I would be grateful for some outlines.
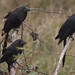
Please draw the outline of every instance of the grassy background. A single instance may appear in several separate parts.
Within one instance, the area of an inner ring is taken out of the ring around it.
[[[47,10],[53,12],[63,13],[63,15],[57,14],[52,14],[54,13],[49,14],[40,12],[40,13],[29,12],[27,17],[26,19],[35,31],[39,33],[39,35],[40,39],[44,42],[39,42],[38,40],[34,42],[28,32],[24,31],[24,40],[28,41],[27,42],[27,45],[24,45],[26,46],[24,47],[29,49],[27,56],[27,57],[31,57],[33,52],[41,51],[41,54],[35,55],[34,58],[36,58],[32,60],[28,63],[30,67],[32,67],[36,65],[39,65],[40,68],[39,69],[43,72],[50,74],[48,75],[53,75],[58,61],[60,55],[56,55],[55,53],[56,53],[60,54],[63,48],[62,44],[58,45],[57,46],[58,40],[56,42],[55,37],[57,35],[60,28],[65,21],[68,17],[69,16],[75,12],[75,0],[59,0],[61,1],[57,0],[11,0],[13,1],[9,0],[0,0],[0,34],[2,29],[2,28],[4,24],[4,17],[7,13],[8,12],[15,8],[16,7],[20,5],[24,5],[32,8],[42,8]],[[75,58],[71,56],[66,56],[66,61],[65,66],[63,69],[61,66],[59,73],[59,75],[75,75]],[[67,54],[69,54],[74,55],[75,53],[75,47],[74,45],[75,41],[74,41],[70,44],[70,48],[69,46]],[[7,65],[4,63],[0,65],[0,69],[6,71],[7,71]],[[28,75],[36,75],[35,73],[31,73]],[[18,71],[19,74],[16,75],[21,75],[20,72]],[[32,53],[29,51],[32,50]],[[22,55],[20,58],[23,57]],[[25,25],[24,28],[26,28]],[[1,34],[0,36],[1,38]]]

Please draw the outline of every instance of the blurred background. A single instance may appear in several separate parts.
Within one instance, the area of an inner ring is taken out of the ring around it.
[[[24,30],[24,39],[25,40],[27,41],[27,45],[25,45],[25,49],[26,48],[29,50],[25,51],[26,55],[28,58],[32,57],[33,55],[34,60],[33,58],[32,60],[28,62],[29,67],[32,68],[37,65],[39,66],[39,69],[40,71],[50,75],[53,75],[58,62],[59,57],[62,51],[63,47],[62,42],[59,46],[58,44],[58,40],[55,40],[55,36],[57,35],[59,30],[62,25],[66,20],[68,17],[69,16],[75,13],[75,0],[0,0],[0,34],[4,24],[4,20],[5,22],[4,17],[5,15],[12,10],[21,5],[30,7],[31,8],[42,8],[50,12],[64,13],[62,14],[49,13],[39,12],[29,12],[26,19],[28,22],[32,27],[34,31],[38,33],[40,38],[42,41],[40,42],[39,40],[33,41],[32,37],[30,35],[27,31]],[[59,75],[75,75],[75,55],[74,57],[75,53],[75,41],[72,41],[68,49],[67,55],[66,58],[66,62],[64,68],[61,67],[59,73]],[[1,64],[0,65],[0,70],[6,71],[7,73],[7,64],[5,63]],[[27,75],[38,75],[34,72],[32,72]],[[23,55],[22,55],[19,57],[20,61],[23,61]],[[18,71],[17,74],[17,75],[21,75],[20,73],[22,72]],[[38,55],[34,54],[34,57],[33,54],[34,53],[39,53],[37,54]],[[25,29],[26,26],[24,24],[24,29]],[[20,31],[19,29],[19,33],[20,35]],[[0,55],[1,57],[1,53],[0,51]],[[39,51],[40,53],[37,52]],[[1,38],[1,34],[0,36]],[[40,75],[42,75],[41,73]],[[17,37],[18,39],[18,36]]]

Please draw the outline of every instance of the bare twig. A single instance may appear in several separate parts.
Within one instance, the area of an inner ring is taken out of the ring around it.
[[[21,26],[21,38],[23,41],[23,23]]]
[[[72,39],[71,37],[65,46],[63,50],[59,59],[58,65],[57,65],[54,75],[58,75],[58,74],[61,64],[63,58],[65,53],[66,53],[67,49],[68,48],[70,43],[72,40]]]
[[[23,24],[24,24],[33,32],[31,32],[27,30],[30,34],[34,33],[33,36],[34,34],[33,40],[35,36],[36,38],[37,39],[41,42],[43,42],[39,37],[38,33],[35,32],[30,24],[26,21],[24,21]]]
[[[21,38],[23,41],[23,29],[24,31],[23,27],[23,23],[21,26]],[[24,49],[23,52],[25,63],[26,61],[27,63],[27,59],[25,57]],[[28,64],[26,63],[26,67],[29,68]]]
[[[33,32],[35,32],[30,24],[26,21],[24,21],[23,24],[24,24]]]
[[[49,14],[54,13],[54,14],[58,14],[65,15],[63,13],[53,12],[51,12],[42,8],[30,8],[31,11],[38,12],[44,12]],[[36,11],[37,10],[39,11]]]

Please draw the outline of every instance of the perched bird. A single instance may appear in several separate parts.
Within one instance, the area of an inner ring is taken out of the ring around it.
[[[30,9],[28,7],[22,6],[23,7],[19,7],[12,11],[8,13],[5,17],[6,20],[4,26],[2,30],[3,31],[2,36],[4,33],[8,33],[12,28],[18,28],[26,18],[27,17],[27,13]]]
[[[12,28],[13,29],[19,28],[22,23],[26,18],[27,16],[27,12],[31,10],[27,7],[23,6],[20,7],[19,7],[12,11],[8,13],[5,17],[6,20],[4,26],[2,30],[2,37],[4,34],[5,38],[4,43],[4,47],[3,48],[7,47],[7,44],[8,34]],[[4,52],[3,51],[3,53],[4,53]]]
[[[23,50],[21,49],[16,48],[19,47],[23,47],[25,43],[26,44],[27,43],[23,40],[19,39],[15,41],[6,49],[6,51],[3,55],[0,60],[0,63],[6,62],[8,65],[8,70],[10,73],[10,68],[13,64],[14,63],[16,62],[17,58],[15,59],[14,55],[17,56],[17,55],[22,53]]]
[[[64,47],[66,45],[66,41],[67,37],[69,37],[73,39],[72,35],[75,31],[75,14],[71,15],[73,16],[70,16],[62,26],[60,29],[58,34],[55,39],[59,39],[58,46],[63,40],[64,42]],[[63,65],[64,67],[65,59],[66,52],[63,59]]]

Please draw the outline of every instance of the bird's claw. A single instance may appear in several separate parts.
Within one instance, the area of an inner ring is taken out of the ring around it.
[[[73,41],[74,41],[74,37],[70,36],[70,37],[72,40]]]
[[[73,36],[72,38],[72,42],[74,40]]]

